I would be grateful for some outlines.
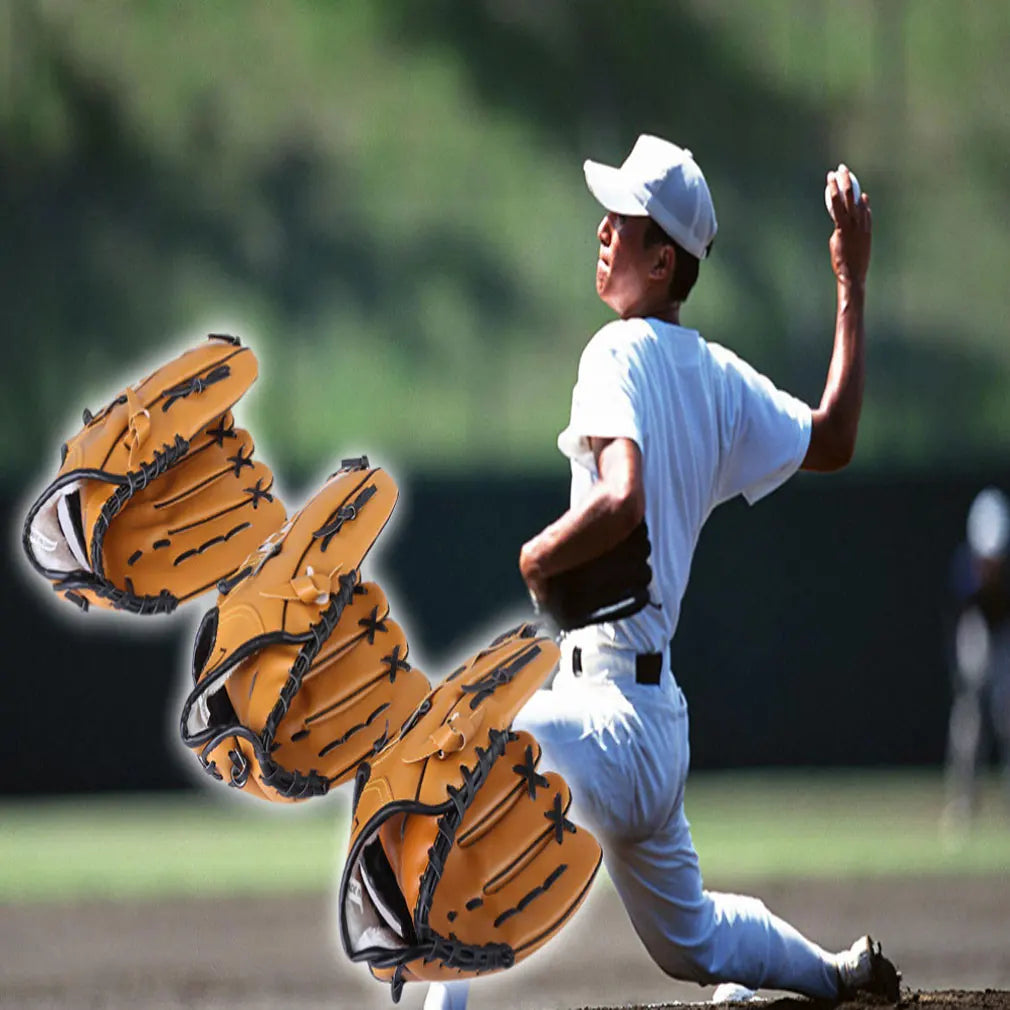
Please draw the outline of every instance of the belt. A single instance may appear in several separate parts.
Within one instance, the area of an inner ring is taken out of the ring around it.
[[[635,660],[636,676],[636,683],[648,685],[659,685],[666,657],[665,653],[646,653],[644,654],[636,654]],[[572,672],[577,676],[583,672],[582,661],[582,649],[577,646],[572,649]]]

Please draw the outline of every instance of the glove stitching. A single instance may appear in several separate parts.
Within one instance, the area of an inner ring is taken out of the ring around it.
[[[549,779],[536,771],[536,764],[533,754],[533,748],[528,744],[525,750],[524,762],[513,766],[513,770],[520,778],[524,779],[529,798],[535,801],[537,787],[549,787]]]
[[[350,737],[366,728],[384,711],[391,707],[391,702],[385,702],[377,708],[362,722],[353,726],[349,729],[340,737],[327,744],[318,752],[318,756],[322,758],[332,750],[337,747],[345,743]]]
[[[247,521],[237,525],[226,533],[215,537],[205,542],[198,547],[185,551],[176,558],[173,562],[173,567],[177,566],[182,562],[191,557],[200,555],[209,548],[220,543],[225,543],[240,532],[252,526],[252,523]]]
[[[391,653],[383,657],[381,661],[387,664],[387,672],[391,683],[395,683],[396,676],[399,671],[409,672],[412,668],[409,662],[400,656],[400,646],[398,643],[393,649]]]
[[[249,502],[253,505],[254,510],[258,509],[259,500],[263,499],[271,503],[275,500],[273,496],[268,489],[262,489],[263,478],[258,478],[254,487],[244,488],[243,491],[251,495]]]
[[[163,412],[168,411],[177,401],[195,393],[203,393],[208,386],[223,380],[230,376],[231,370],[227,364],[216,365],[206,376],[195,376],[173,387],[166,389],[162,393],[166,400],[162,407]]]
[[[237,438],[238,436],[234,430],[234,421],[230,427],[226,427],[225,422],[226,415],[222,415],[217,421],[216,425],[204,431],[211,439],[210,444],[215,444],[222,449],[226,438]]]
[[[562,863],[557,866],[548,876],[543,883],[534,888],[520,899],[515,906],[501,913],[493,922],[493,926],[497,928],[508,919],[524,910],[534,900],[549,889],[552,885],[568,868],[568,864]]]
[[[250,446],[248,455],[243,456],[241,445],[234,456],[226,457],[226,461],[234,464],[233,471],[233,475],[238,477],[243,467],[255,468],[252,459],[253,451]]]
[[[312,534],[313,539],[322,539],[320,550],[325,552],[334,536],[338,534],[342,528],[344,523],[355,520],[359,512],[364,505],[377,491],[377,486],[373,484],[364,488],[353,502],[344,504],[337,508],[333,518],[326,523]]]
[[[566,818],[560,792],[555,794],[554,802],[551,810],[544,813],[546,819],[550,820],[555,830],[555,841],[561,846],[565,832],[576,833],[576,826]]]
[[[517,655],[507,663],[499,664],[476,682],[462,685],[460,689],[463,693],[476,695],[470,702],[470,709],[475,709],[481,702],[498,688],[510,683],[519,672],[541,653],[541,646],[534,644]]]
[[[358,571],[353,570],[347,574],[338,576],[340,588],[332,597],[331,605],[321,613],[319,621],[310,627],[311,638],[302,647],[294,662],[276,703],[267,717],[262,736],[261,746],[266,753],[258,755],[262,769],[261,781],[285,797],[298,799],[327,793],[330,781],[311,770],[306,775],[296,770],[285,769],[269,756],[279,726],[301,685],[304,677],[318,653],[335,628],[345,608],[349,605],[358,581]]]

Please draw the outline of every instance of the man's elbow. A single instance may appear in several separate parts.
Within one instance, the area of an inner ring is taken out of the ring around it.
[[[645,496],[644,489],[639,483],[629,483],[616,491],[614,498],[614,514],[623,535],[628,535],[642,522],[645,516]]]
[[[825,464],[823,468],[823,472],[837,472],[847,467],[853,459],[855,450],[855,446],[854,441],[836,446],[830,451],[825,460]]]
[[[846,468],[854,457],[857,437],[857,424],[847,423],[839,423],[839,420],[821,412],[815,412],[809,447],[802,465],[802,469],[819,472],[834,472]]]
[[[855,454],[855,437],[820,438],[815,441],[812,440],[802,466],[804,470],[826,473],[842,470],[850,464]]]

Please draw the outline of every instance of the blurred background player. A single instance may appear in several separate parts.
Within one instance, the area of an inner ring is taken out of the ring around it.
[[[979,770],[988,762],[991,744],[995,742],[1002,762],[1005,794],[1010,803],[1010,564],[1010,502],[1001,490],[989,486],[976,495],[967,515],[966,538],[956,549],[950,570],[953,611],[949,637],[953,698],[949,719],[946,764],[947,801],[942,827],[955,836],[967,830],[978,809]]]

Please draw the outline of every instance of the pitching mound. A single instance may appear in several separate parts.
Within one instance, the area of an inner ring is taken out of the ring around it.
[[[956,990],[952,989],[926,992],[910,991],[904,993],[897,1007],[902,1008],[927,1007],[931,1010],[1010,1010],[1010,991],[993,989],[979,990]],[[749,1010],[880,1010],[894,1005],[885,1000],[868,997],[863,1000],[853,1000],[836,1003],[797,998],[764,999],[760,998],[747,1001],[727,1001],[714,1005],[723,1008],[739,1008]],[[683,1010],[687,1007],[713,1007],[711,1003],[680,1003],[641,1004],[637,1006],[585,1007],[578,1010]]]
[[[205,898],[0,906],[0,1004],[5,1009],[184,1010],[392,1010],[388,987],[376,984],[363,966],[350,964],[338,951],[331,896],[322,894],[295,898]],[[841,949],[863,932],[872,932],[899,966],[909,987],[900,1006],[907,1010],[1010,1010],[1010,966],[1005,939],[1010,935],[1010,879],[926,879],[755,883],[753,889],[769,906],[830,949]],[[554,944],[511,971],[483,979],[471,1002],[472,1010],[570,1010],[575,1007],[656,1009],[687,1006],[723,1010],[726,1006],[760,1010],[827,1010],[828,1005],[767,992],[759,1002],[712,1005],[713,988],[677,982],[664,975],[647,957],[611,888],[595,888],[584,910]],[[398,1010],[422,1010],[424,986],[407,985]],[[880,1009],[888,1003],[842,1003],[842,1010]]]

